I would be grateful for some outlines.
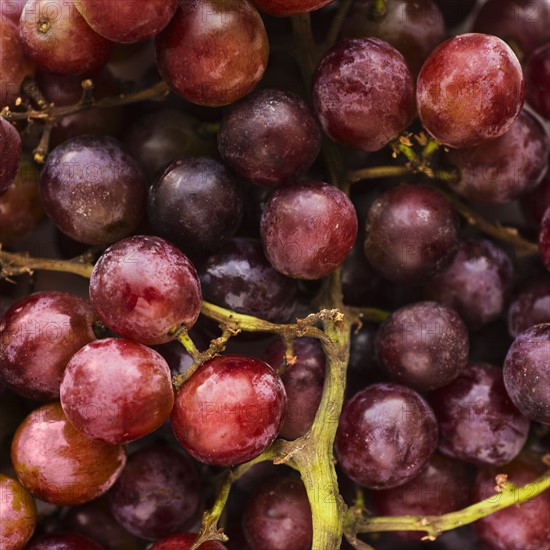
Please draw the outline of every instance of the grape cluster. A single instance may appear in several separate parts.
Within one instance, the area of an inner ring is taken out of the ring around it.
[[[550,133],[550,2],[539,0],[4,0],[0,4],[0,550],[306,550],[393,549],[550,550]]]

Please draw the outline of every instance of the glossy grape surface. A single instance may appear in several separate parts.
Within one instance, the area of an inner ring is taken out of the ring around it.
[[[289,322],[295,310],[297,289],[296,282],[276,271],[267,261],[260,242],[252,239],[236,238],[227,243],[222,250],[210,256],[200,273],[201,285],[205,300],[240,313],[254,316],[278,323]]]
[[[2,117],[0,117],[0,155],[2,159],[2,163],[0,163],[0,196],[4,194],[15,180],[21,160],[22,150],[21,138],[18,132],[14,126]]]
[[[438,429],[434,413],[424,399],[412,389],[394,384],[375,384],[361,391],[345,404],[341,416],[335,443],[336,456],[340,466],[346,475],[358,484],[375,489],[387,489],[405,484],[419,474],[428,462],[437,445]]]
[[[458,248],[458,221],[448,201],[438,192],[427,187],[418,186],[400,186],[384,193],[375,200],[369,210],[367,217],[366,230],[367,234],[364,246],[365,253],[372,266],[390,281],[405,284],[418,284],[445,268],[452,260]]]
[[[243,211],[243,193],[239,183],[223,164],[212,158],[204,157],[188,157],[173,163],[165,169],[149,190],[148,203],[148,218],[155,233],[171,241],[184,251],[192,253],[212,251],[223,246],[225,242],[233,236],[240,224]]]
[[[95,32],[78,12],[73,2],[53,3],[47,0],[29,0],[22,11],[19,27],[20,36],[25,54],[36,63],[39,68],[45,71],[58,74],[82,74],[95,71],[104,66],[112,53],[113,44]]]
[[[550,140],[545,129],[537,119],[526,111],[522,111],[508,131],[501,136],[472,148],[451,150],[448,155],[449,160],[460,170],[461,176],[459,180],[451,185],[456,192],[469,200],[501,203],[510,202],[533,190],[540,183],[548,168],[548,157],[550,153]]]
[[[525,66],[525,74],[527,90],[527,101],[539,114],[547,119],[550,119],[550,41],[535,50],[528,59]]]
[[[410,124],[415,112],[413,79],[404,58],[394,47],[377,38],[362,38],[341,41],[324,56],[315,72],[313,86],[313,103],[323,130],[334,140],[345,145],[368,151],[379,150],[393,139]]]
[[[434,302],[420,302],[402,308],[396,311],[386,320],[377,333],[376,346],[378,360],[383,365],[394,381],[408,386],[419,391],[430,391],[448,384],[460,374],[467,364],[469,349],[468,331],[464,323],[454,311]]]
[[[224,355],[203,363],[178,392],[171,419],[174,432],[181,445],[196,459],[211,465],[228,466],[243,463],[257,456],[271,444],[278,434],[284,417],[287,399],[283,383],[270,366],[262,361],[249,357],[237,355]]]
[[[293,278],[316,279],[324,277],[341,265],[352,248],[357,235],[357,216],[352,203],[341,190],[320,181],[308,181],[279,189],[271,196],[264,209],[261,220],[261,234],[264,251],[270,263],[278,271]]]
[[[161,238],[149,236],[134,236],[118,242],[107,249],[95,265],[90,282],[90,299],[95,312],[104,323],[120,336],[146,344],[158,344],[167,342],[173,339],[171,331],[182,325],[190,329],[198,317],[201,305],[201,293],[199,280],[195,268],[185,255],[174,246]]]
[[[131,533],[146,540],[155,540],[183,530],[197,520],[202,503],[202,491],[198,474],[189,459],[172,449],[163,447],[148,447],[137,452],[129,458],[127,466],[110,493],[111,509],[114,516],[121,525]]]
[[[92,325],[95,316],[89,304],[83,300],[68,293],[53,291],[43,291],[31,295],[18,301],[8,310],[0,321],[0,379],[17,393],[38,401],[49,401],[58,399],[61,381],[67,364],[73,355],[82,347],[95,339]]]
[[[501,370],[494,366],[482,363],[469,364],[458,378],[445,387],[431,393],[428,399],[437,417],[440,430],[439,450],[447,455],[470,463],[500,465],[507,464],[517,456],[526,442],[530,423],[514,406],[506,393]]]
[[[512,337],[516,338],[521,333],[535,325],[545,323],[550,323],[550,278],[546,277],[525,283],[511,302],[508,311],[508,330]]]
[[[108,137],[81,136],[65,142],[50,153],[41,175],[41,195],[45,211],[59,229],[73,239],[88,244],[109,244],[129,235],[139,224],[145,213],[146,189],[146,178],[139,164],[123,150],[117,141]]]
[[[103,547],[87,538],[76,534],[47,534],[39,537],[30,544],[27,548],[27,550],[103,550]]]
[[[269,52],[268,38],[259,13],[247,0],[237,3],[220,3],[215,0],[190,0],[182,4],[166,29],[157,36],[155,44],[157,65],[161,75],[178,94],[199,105],[220,106],[232,103],[250,92],[258,83],[266,68]]]
[[[65,371],[60,391],[63,410],[70,422],[82,433],[91,438],[113,444],[127,443],[145,436],[160,427],[169,417],[174,400],[169,367],[160,354],[140,344],[120,339],[110,338],[95,341],[79,350],[70,360]]]
[[[150,550],[189,550],[192,546],[196,539],[196,534],[177,534],[156,542],[151,548]],[[226,550],[226,546],[216,541],[210,541],[199,546],[198,550]]]
[[[517,408],[526,416],[531,419],[546,424],[550,424],[550,322],[533,326],[518,336],[510,348],[504,364],[503,375],[507,392]]]
[[[32,411],[19,427],[13,440],[11,451],[12,463],[22,484],[37,497],[44,501],[59,505],[71,505],[80,504],[93,500],[106,492],[114,483],[121,473],[126,463],[126,456],[123,446],[115,446],[92,440],[81,434],[68,422],[59,403],[52,403]]]
[[[318,125],[307,104],[299,97],[289,92],[273,89],[263,89],[251,94],[230,108],[223,118],[218,136],[218,148],[225,162],[237,173],[251,182],[271,187],[275,187],[293,180],[307,169],[313,163],[320,151],[321,137]]]
[[[525,83],[520,63],[510,47],[497,37],[480,34],[464,34],[449,39],[434,50],[423,66],[418,77],[416,93],[418,112],[423,125],[434,138],[450,147],[457,148],[474,147],[485,140],[499,137],[509,129],[521,110],[525,93]]]

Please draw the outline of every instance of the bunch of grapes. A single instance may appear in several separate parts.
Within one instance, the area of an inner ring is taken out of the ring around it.
[[[550,2],[542,0],[0,0],[0,550],[464,550],[550,550]]]

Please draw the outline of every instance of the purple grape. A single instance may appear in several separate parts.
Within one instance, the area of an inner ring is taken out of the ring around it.
[[[56,533],[43,535],[32,541],[26,548],[26,550],[103,550],[103,547],[86,537],[76,534],[62,534]]]
[[[14,181],[18,171],[21,160],[22,150],[22,145],[20,135],[14,126],[2,117],[0,115],[0,156],[3,160],[0,164],[0,196],[4,194]]]
[[[525,283],[511,303],[508,310],[508,330],[512,337],[516,338],[522,332],[535,325],[545,323],[550,323],[550,278],[546,277]]]
[[[529,57],[525,66],[525,74],[527,90],[526,94],[528,103],[542,116],[548,120],[550,119],[550,41],[535,50]]]

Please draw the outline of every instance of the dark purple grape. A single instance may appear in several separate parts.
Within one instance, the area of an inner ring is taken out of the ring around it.
[[[469,473],[465,464],[435,453],[424,469],[412,480],[400,487],[373,492],[373,505],[377,514],[383,516],[404,516],[408,515],[429,516],[441,515],[461,509],[468,504],[468,495]],[[400,531],[396,533],[400,538],[407,540],[418,540],[425,536],[425,532],[419,531],[412,531],[404,532]]]
[[[0,164],[0,196],[4,194],[14,181],[18,171],[21,160],[22,150],[22,145],[20,135],[14,126],[2,117],[0,115],[0,156],[3,160]]]
[[[378,331],[376,341],[376,348],[378,360],[394,381],[408,386],[419,391],[429,391],[442,387],[458,377],[467,364],[469,349],[468,331],[464,323],[453,310],[433,302],[420,302],[402,308],[393,313],[384,323]]]
[[[166,538],[155,543],[149,550],[189,550],[196,540],[197,536],[196,534],[178,534]],[[197,550],[226,550],[226,546],[216,541],[210,541],[200,545]]]
[[[366,227],[367,234],[364,246],[365,253],[372,266],[390,281],[405,284],[419,284],[446,267],[452,260],[458,247],[458,221],[448,201],[437,191],[421,185],[399,186],[384,193],[375,200],[368,213]]]
[[[310,338],[296,338],[294,342],[293,349],[296,359],[295,364],[289,365],[281,377],[287,396],[287,404],[286,413],[280,431],[280,436],[291,441],[304,435],[311,427],[321,400],[324,385],[326,356],[318,340]],[[286,347],[282,340],[276,340],[265,352],[264,358],[277,372],[283,365]]]
[[[550,120],[550,41],[535,50],[529,57],[524,68],[527,88],[526,94],[528,103],[543,117]]]
[[[545,212],[541,221],[541,228],[539,238],[539,247],[543,262],[548,270],[550,272],[550,206],[548,206],[545,211]]]
[[[362,390],[346,403],[341,416],[335,443],[336,455],[340,466],[346,475],[358,484],[375,489],[387,489],[405,484],[419,474],[429,460],[437,445],[438,429],[434,413],[423,398],[411,389],[394,384],[375,384]]]
[[[362,327],[358,330],[351,331],[350,346],[350,350],[346,381],[346,396],[350,397],[367,386],[374,383],[387,381],[386,373],[380,367],[376,359],[375,346],[375,341],[377,329],[376,325],[363,322]]]
[[[449,39],[434,50],[423,66],[418,78],[416,96],[419,115],[425,129],[436,139],[447,146],[455,148],[473,147],[487,140],[499,137],[509,129],[521,110],[525,93],[525,83],[520,63],[511,49],[498,37],[479,34],[464,34]]]
[[[194,253],[212,251],[222,246],[237,230],[241,221],[243,212],[243,193],[239,184],[225,166],[213,158],[203,157],[189,157],[173,163],[165,169],[149,190],[148,203],[148,217],[154,231],[158,234],[174,243],[185,252]]]
[[[482,5],[474,23],[474,31],[498,36],[518,49],[526,57],[537,47],[550,39],[550,4],[545,0],[490,0]]]
[[[437,417],[440,430],[439,450],[446,455],[471,463],[500,465],[507,464],[517,456],[522,449],[527,439],[530,423],[514,406],[508,397],[503,380],[502,372],[499,368],[483,363],[473,363],[468,366],[457,379],[448,385],[431,393],[428,399]]]
[[[26,550],[103,550],[103,547],[88,538],[77,534],[60,534],[56,533],[43,535],[32,541],[26,548]]]
[[[451,28],[456,26],[462,22],[472,13],[473,9],[477,2],[477,0],[435,0],[441,11],[447,27]]]
[[[320,130],[314,117],[306,103],[296,95],[285,91],[273,89],[263,89],[251,94],[230,108],[223,118],[218,136],[218,145],[220,153],[225,162],[237,173],[249,181],[270,187],[276,187],[293,180],[307,169],[315,160],[319,153],[321,144]]]
[[[511,346],[505,361],[503,372],[506,389],[512,401],[521,412],[530,419],[546,424],[550,424],[550,323],[534,325],[518,336]]]
[[[428,298],[439,302],[456,310],[465,321],[474,328],[478,328],[498,318],[503,312],[512,287],[513,277],[513,264],[505,252],[490,241],[481,239],[464,241],[460,245],[459,250],[450,266],[444,271],[432,279],[426,287],[426,294]]]
[[[28,0],[22,12],[19,27],[19,31],[23,48],[26,55],[35,62],[41,70],[57,74],[83,74],[96,71],[106,64],[112,52],[113,44],[95,32],[78,12],[73,2],[56,3],[45,0]]]
[[[108,137],[81,136],[67,141],[52,151],[48,158],[41,175],[41,192],[44,210],[60,230],[75,240],[89,244],[106,244],[114,242],[128,235],[137,228],[145,213],[146,191],[146,178],[139,164],[121,148],[117,141]]]
[[[194,266],[184,254],[173,245],[158,237],[144,236],[134,236],[118,242],[106,250],[94,267],[90,283],[90,300],[97,315],[110,329],[125,338],[147,344],[161,344],[172,340],[174,330],[183,325],[188,329],[193,326],[200,312],[202,298],[199,280]]]
[[[550,175],[547,175],[542,181],[533,191],[525,195],[521,199],[521,206],[529,221],[533,221],[536,225],[540,225],[543,216],[546,209],[550,203]]]
[[[227,355],[217,357],[201,365],[198,369],[184,384],[178,392],[171,419],[174,432],[181,445],[196,459],[211,465],[228,466],[243,463],[256,457],[268,447],[278,435],[284,417],[287,399],[285,390],[281,380],[269,365],[257,359],[240,355]]]
[[[334,140],[345,145],[368,151],[375,151],[380,149],[400,134],[411,122],[415,113],[413,78],[404,58],[394,47],[377,38],[361,38],[341,41],[324,56],[319,65],[314,76],[313,91],[313,102],[318,117],[325,132]]]
[[[290,320],[295,310],[297,289],[296,282],[282,275],[271,266],[264,255],[260,242],[252,239],[236,238],[226,244],[222,250],[210,256],[200,273],[202,291],[205,300],[239,313],[250,315],[278,323],[284,323]]]
[[[248,0],[243,0],[238,3],[220,3],[215,0],[189,0],[181,5],[167,28],[157,36],[155,44],[157,65],[161,75],[174,91],[196,104],[210,106],[220,106],[232,103],[251,92],[262,77],[268,61],[269,49],[268,38],[260,15]]]
[[[202,506],[202,491],[199,477],[191,461],[178,452],[166,447],[148,447],[137,452],[129,457],[127,466],[110,493],[111,509],[114,516],[121,525],[131,533],[146,540],[155,540],[186,529],[197,520]]]
[[[417,75],[424,62],[433,49],[446,38],[446,30],[442,14],[437,4],[430,0],[417,0],[413,3],[406,0],[392,0],[386,4],[387,11],[383,17],[373,17],[374,2],[370,0],[363,0],[354,3],[346,18],[343,28],[343,37],[349,38],[376,37],[387,42],[398,50],[404,57],[413,75]]]
[[[550,151],[550,140],[545,129],[539,121],[527,111],[522,111],[507,132],[498,138],[467,149],[450,150],[448,158],[460,171],[460,179],[450,185],[459,194],[470,200],[497,203],[509,202],[536,188],[546,173]]]
[[[352,203],[342,191],[321,181],[307,181],[279,189],[271,196],[264,209],[261,221],[261,232],[263,247],[267,258],[276,270],[288,276],[307,279],[318,279],[324,277],[341,265],[352,248],[357,235],[357,216]]]
[[[253,0],[253,3],[263,11],[271,15],[279,17],[285,17],[305,13],[319,9],[333,0]]]
[[[524,284],[512,301],[508,310],[508,330],[512,337],[516,338],[522,332],[535,325],[545,323],[550,323],[550,277],[530,281]]]
[[[257,488],[247,502],[243,516],[243,529],[246,540],[252,550],[278,550],[282,549],[307,550],[311,548],[313,534],[311,509],[305,487],[301,481],[293,477],[285,477],[279,476],[268,480]]]
[[[535,498],[519,505],[509,507],[480,519],[474,524],[477,534],[489,550],[540,550],[549,548],[550,534],[550,523],[547,519],[550,515],[550,491],[547,490]],[[521,487],[531,483],[547,471],[539,456],[526,454],[520,456],[512,463],[504,467],[485,467],[480,469],[476,478],[474,496],[475,502],[488,498],[497,503],[500,497],[497,493],[495,479],[497,475],[506,475],[508,481],[517,487]]]
[[[16,302],[5,314],[0,321],[0,379],[17,393],[38,401],[51,401],[59,398],[60,386],[66,366],[73,355],[82,347],[95,339],[92,325],[95,317],[92,309],[88,303],[78,297],[63,292],[46,291],[33,294]]]

